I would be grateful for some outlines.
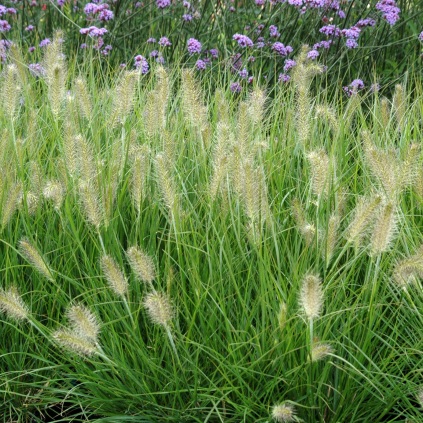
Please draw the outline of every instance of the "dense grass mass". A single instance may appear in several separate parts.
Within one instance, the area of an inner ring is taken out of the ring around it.
[[[83,421],[110,422],[358,422],[421,422],[423,402],[422,362],[423,192],[422,119],[423,101],[421,80],[399,80],[392,97],[386,99],[376,90],[360,93],[352,86],[348,96],[340,89],[321,89],[322,67],[309,57],[306,46],[298,53],[290,84],[280,84],[271,89],[252,84],[250,90],[236,95],[223,83],[214,90],[205,90],[193,68],[168,68],[156,64],[146,76],[139,70],[121,70],[112,77],[100,77],[91,63],[66,63],[59,34],[44,50],[42,77],[29,72],[19,50],[13,46],[1,79],[0,196],[0,292],[1,330],[0,415],[4,422]]]

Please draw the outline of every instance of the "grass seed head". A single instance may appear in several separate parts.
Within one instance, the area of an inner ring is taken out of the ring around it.
[[[156,276],[155,266],[152,258],[139,248],[134,246],[127,249],[127,256],[132,269],[138,278],[147,283],[151,285]]]
[[[153,323],[160,325],[164,327],[169,327],[169,325],[174,316],[174,311],[171,303],[169,298],[166,294],[158,292],[152,292],[147,294],[145,299],[143,303],[146,309],[149,316]]]
[[[328,344],[318,342],[318,343],[313,344],[311,352],[311,361],[314,362],[321,360],[333,353],[333,348]]]
[[[297,419],[295,417],[296,415],[294,406],[288,403],[281,403],[283,404],[276,405],[273,407],[272,412],[272,417],[276,422],[281,423],[286,423],[293,422]]]
[[[0,310],[11,318],[18,321],[25,320],[29,317],[29,311],[27,305],[23,301],[21,297],[18,292],[16,287],[12,287],[7,290],[0,288]]]
[[[109,284],[111,288],[118,296],[123,297],[127,294],[129,286],[126,278],[123,273],[118,266],[113,258],[109,255],[103,255],[101,258],[101,267],[106,279]]]
[[[58,344],[72,352],[77,354],[83,357],[91,357],[98,351],[95,345],[91,341],[77,333],[71,330],[67,329],[58,330],[53,333],[53,338]]]
[[[323,293],[321,281],[320,277],[312,274],[308,274],[304,277],[303,281],[300,294],[299,303],[305,314],[308,319],[313,319],[317,318],[321,315],[323,304]]]
[[[48,265],[46,261],[43,257],[33,245],[27,239],[23,238],[19,242],[18,248],[22,256],[41,274],[48,280],[53,281],[54,279],[52,275],[52,272]]]
[[[72,326],[74,333],[83,338],[94,344],[97,343],[98,338],[100,330],[100,326],[96,317],[88,308],[81,304],[75,304],[70,307],[67,311],[67,316]]]

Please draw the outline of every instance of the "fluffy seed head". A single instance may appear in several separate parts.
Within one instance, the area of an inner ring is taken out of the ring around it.
[[[388,250],[396,229],[396,211],[394,205],[391,203],[389,203],[384,206],[376,220],[371,239],[371,251],[372,255],[377,255],[382,253]]]
[[[286,423],[295,421],[295,410],[293,405],[286,403],[281,403],[283,404],[276,405],[273,407],[272,412],[272,417],[276,422],[281,423]]]
[[[21,254],[36,270],[49,280],[53,281],[54,279],[51,271],[45,260],[35,247],[25,238],[19,241],[18,247]]]
[[[87,340],[95,344],[97,340],[100,330],[100,326],[95,315],[91,312],[88,308],[81,304],[75,304],[69,308],[67,312],[67,316],[73,328],[73,332],[82,338]]]
[[[327,154],[324,150],[311,151],[311,152],[307,154],[307,158],[310,164],[311,173],[312,187],[314,194],[318,197],[324,197],[328,194],[329,172],[329,158]]]
[[[137,276],[143,281],[149,284],[151,284],[156,277],[155,266],[152,258],[139,248],[135,246],[131,247],[127,250],[127,256],[132,269]]]
[[[307,318],[310,319],[318,318],[321,314],[323,303],[323,293],[321,281],[319,276],[311,274],[309,274],[304,277],[302,287],[301,289],[299,302]]]
[[[128,284],[127,280],[122,272],[119,268],[114,259],[109,255],[103,255],[101,258],[101,267],[107,281],[112,290],[119,296],[123,297],[127,294],[128,290]]]
[[[421,408],[423,408],[423,388],[422,388],[418,391],[417,395],[417,399],[419,403]]]
[[[29,315],[29,311],[27,306],[23,301],[16,288],[17,287],[12,287],[7,290],[0,288],[0,310],[11,318],[19,321],[27,319]]]
[[[311,361],[313,362],[321,360],[333,353],[333,349],[330,344],[321,343],[317,343],[312,346],[311,355]]]
[[[43,195],[45,199],[52,201],[55,209],[60,210],[64,197],[64,193],[65,191],[63,185],[59,181],[55,180],[50,180],[46,182],[43,191]]]
[[[160,325],[164,327],[168,327],[170,322],[174,316],[174,311],[170,300],[167,295],[159,292],[150,292],[146,297],[143,303],[146,309],[149,316],[153,323]]]
[[[97,348],[91,341],[75,332],[68,329],[61,330],[54,331],[53,337],[58,344],[67,349],[81,356],[89,357],[93,355],[97,352]]]
[[[394,268],[393,275],[394,282],[400,287],[405,288],[410,284],[415,282],[419,278],[423,278],[423,246],[421,246],[415,254],[411,256],[401,260],[397,262]]]

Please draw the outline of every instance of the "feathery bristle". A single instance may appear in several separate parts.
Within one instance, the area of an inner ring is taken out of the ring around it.
[[[288,403],[281,403],[283,404],[275,405],[272,409],[272,413],[271,415],[274,420],[279,423],[286,423],[293,422],[297,421],[296,414],[294,406]]]
[[[321,360],[333,353],[333,349],[331,345],[325,343],[321,343],[320,342],[316,343],[313,343],[310,360],[314,362]]]
[[[129,287],[128,281],[118,266],[113,258],[109,255],[103,255],[100,262],[102,270],[108,283],[110,287],[118,296],[123,297],[127,294]]]
[[[374,220],[375,215],[379,208],[382,201],[382,198],[378,195],[369,198],[367,197],[362,197],[358,202],[355,208],[354,216],[346,230],[346,237],[349,242],[353,242],[359,245],[361,241],[367,233],[372,224]]]
[[[160,191],[162,195],[163,201],[166,206],[169,210],[172,215],[178,212],[178,201],[175,188],[173,179],[171,173],[172,166],[171,165],[163,153],[160,153],[156,155],[155,165],[158,185]]]
[[[316,117],[320,118],[326,121],[329,125],[335,135],[339,130],[339,123],[336,115],[335,110],[327,105],[318,105],[320,106],[316,106]]]
[[[152,258],[139,248],[135,246],[128,248],[126,253],[130,264],[132,269],[138,278],[147,283],[151,285],[156,276],[155,266]]]
[[[171,303],[169,298],[166,294],[158,292],[152,292],[147,294],[143,302],[144,307],[145,307],[150,318],[153,323],[160,325],[164,327],[169,327],[169,325],[174,316],[174,311]]]
[[[382,127],[384,128],[388,128],[390,121],[390,113],[391,115],[390,107],[390,103],[388,99],[384,97],[384,98],[381,99],[380,106],[380,111]]]
[[[315,150],[317,151],[312,151],[307,154],[307,158],[310,164],[311,173],[312,189],[314,194],[319,198],[326,197],[328,193],[329,189],[329,174],[330,170],[329,165],[330,165],[329,158],[327,154],[324,150]]]
[[[414,184],[418,176],[419,167],[421,167],[420,156],[421,146],[415,142],[412,142],[408,147],[403,161],[400,168],[401,176],[400,175],[401,182],[400,184],[403,189]]]
[[[304,278],[303,281],[300,294],[299,303],[308,319],[313,319],[319,317],[321,313],[323,305],[323,293],[321,281],[319,276],[311,274],[307,274]]]
[[[46,182],[43,191],[43,195],[45,199],[52,201],[55,209],[59,211],[63,202],[65,191],[63,186],[60,181],[56,180],[50,180]]]
[[[10,119],[14,119],[16,116],[16,108],[17,110],[19,96],[21,89],[18,82],[18,67],[14,64],[10,64],[5,67],[3,72],[2,79],[2,94],[1,92],[3,110]]]
[[[265,109],[266,95],[264,90],[257,87],[251,93],[248,100],[248,109],[251,121],[255,125],[262,124]]]
[[[292,214],[296,224],[297,228],[300,232],[306,242],[307,246],[311,244],[316,234],[316,230],[315,226],[307,221],[304,211],[304,208],[298,199],[293,199],[291,207]]]
[[[140,75],[138,71],[126,71],[124,73],[115,89],[113,96],[113,100],[111,122],[112,127],[124,122],[131,112],[135,101],[136,86]]]
[[[88,182],[79,182],[79,195],[81,203],[82,208],[85,214],[87,219],[95,228],[99,229],[104,222],[104,217],[103,210],[101,204],[100,195],[96,186]]]
[[[282,331],[285,327],[286,326],[288,310],[287,305],[286,303],[282,301],[280,304],[280,306],[278,316],[278,321],[279,329]]]
[[[371,254],[374,255],[380,254],[388,250],[396,229],[396,212],[395,207],[392,203],[388,203],[382,207],[378,217],[376,219],[371,238]]]
[[[19,321],[27,319],[29,315],[29,311],[27,305],[23,301],[16,288],[17,287],[11,287],[7,290],[2,289],[4,288],[0,288],[0,310],[11,318]]]
[[[326,234],[326,247],[323,253],[325,259],[327,264],[331,261],[335,248],[338,236],[338,231],[340,224],[340,219],[338,214],[332,214],[329,219]]]
[[[79,76],[75,81],[75,93],[77,104],[82,116],[90,120],[92,113],[92,105],[91,98],[85,78],[83,76]]]
[[[397,262],[394,268],[393,274],[393,278],[397,285],[404,288],[411,284],[416,282],[418,278],[423,278],[423,246],[421,246],[415,254],[411,256],[401,260]]]
[[[52,272],[46,261],[43,257],[38,251],[28,240],[24,238],[19,241],[19,245],[18,247],[21,254],[36,270],[49,280],[53,281],[54,279],[52,275]]]
[[[136,209],[139,214],[141,211],[141,206],[142,202],[147,196],[147,180],[150,170],[150,158],[149,156],[150,152],[147,146],[142,146],[131,152],[131,180],[130,191],[133,202]]]
[[[7,195],[3,205],[1,220],[1,228],[4,228],[6,226],[17,209],[19,204],[22,200],[23,191],[22,190],[22,185],[20,182],[16,182],[6,191]]]
[[[53,333],[53,337],[58,344],[67,349],[81,356],[91,357],[98,351],[96,345],[86,338],[68,329],[61,329],[63,330],[58,330]]]
[[[95,315],[85,306],[81,304],[75,304],[70,307],[67,311],[67,317],[69,320],[73,329],[74,333],[87,340],[95,344],[98,338],[100,330],[100,326]]]
[[[406,114],[407,104],[404,87],[398,83],[395,87],[395,92],[393,98],[393,108],[398,127],[399,130],[402,130],[405,124],[405,118]]]

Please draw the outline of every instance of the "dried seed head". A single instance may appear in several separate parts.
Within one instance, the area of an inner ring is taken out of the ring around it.
[[[132,269],[137,276],[143,281],[151,285],[153,281],[156,277],[155,266],[152,258],[139,248],[135,246],[127,249],[127,256]]]
[[[174,311],[170,300],[167,295],[159,292],[152,292],[148,293],[143,303],[146,309],[149,316],[153,323],[160,325],[164,327],[168,327],[170,322],[174,316]]]
[[[63,202],[64,196],[65,191],[60,181],[54,180],[48,180],[45,185],[43,191],[44,198],[52,201],[56,210],[59,210]]]
[[[24,238],[19,241],[18,247],[21,254],[36,270],[49,280],[52,281],[54,280],[51,269],[49,267],[46,261],[43,257],[38,251],[28,240]]]
[[[12,184],[6,192],[6,199],[3,205],[1,220],[1,227],[4,228],[9,222],[16,210],[17,210],[18,206],[22,200],[22,195],[23,193],[22,188],[22,184],[19,182],[17,182]]]
[[[423,278],[423,246],[421,246],[417,252],[413,255],[397,262],[394,268],[393,274],[393,278],[396,284],[402,288],[406,288],[410,284],[416,282],[418,278]]]
[[[98,336],[100,331],[100,326],[95,315],[91,312],[88,308],[81,304],[77,304],[70,307],[67,312],[67,316],[73,328],[73,332],[82,338],[94,344],[97,343]]]
[[[299,300],[299,303],[308,319],[313,319],[319,317],[321,313],[323,304],[323,293],[321,281],[319,276],[311,274],[309,274],[304,277]]]
[[[127,294],[129,286],[127,280],[115,261],[111,256],[107,255],[103,255],[101,258],[101,267],[107,281],[112,290],[119,296],[123,297]]]
[[[174,181],[171,172],[172,164],[164,154],[160,153],[156,155],[155,165],[156,169],[157,180],[160,191],[162,195],[163,201],[169,211],[173,214],[178,212],[178,204]]]
[[[311,361],[313,362],[321,360],[333,353],[333,349],[330,344],[320,343],[316,343],[312,345],[311,356]]]
[[[84,211],[88,221],[93,224],[95,228],[99,229],[104,221],[104,215],[100,200],[100,196],[97,185],[94,183],[84,182],[80,181],[79,186],[80,198],[83,211]]]
[[[283,403],[279,405],[275,405],[272,410],[272,417],[276,422],[280,423],[284,423],[293,422],[296,420],[295,413],[295,409],[293,405],[287,403]]]
[[[421,389],[418,391],[416,396],[421,408],[423,408],[423,388],[419,388]]]
[[[98,351],[95,345],[91,341],[77,333],[68,329],[64,329],[62,330],[58,330],[53,333],[53,337],[59,345],[81,356],[89,357],[93,355]]]
[[[27,319],[29,315],[29,311],[27,306],[23,301],[16,288],[17,287],[12,287],[7,290],[0,288],[0,310],[11,318],[19,321]]]
[[[328,192],[329,174],[329,158],[327,154],[324,150],[311,151],[311,152],[307,154],[307,158],[310,164],[311,173],[312,189],[314,193],[317,197],[326,197]]]
[[[75,81],[75,94],[78,106],[80,110],[82,115],[88,119],[91,119],[92,109],[91,98],[85,78],[80,75]]]
[[[396,221],[396,211],[394,205],[391,203],[387,203],[389,204],[384,205],[376,220],[371,238],[371,254],[376,255],[380,254],[388,250],[392,239],[394,235],[397,226]]]

